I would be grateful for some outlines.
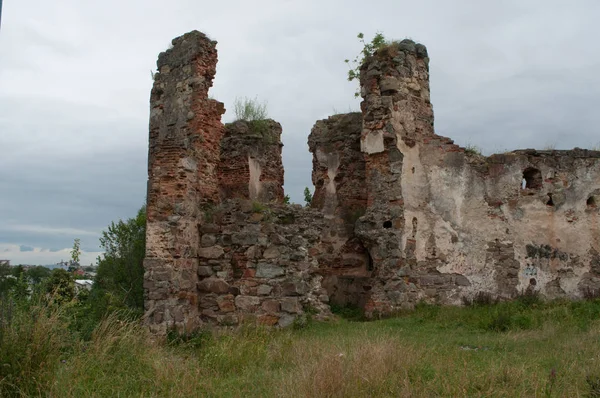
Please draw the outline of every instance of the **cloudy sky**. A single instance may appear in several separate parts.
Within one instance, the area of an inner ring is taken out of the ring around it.
[[[358,109],[354,83],[347,82],[344,58],[352,58],[361,48],[355,36],[360,31],[370,38],[379,30],[389,39],[411,38],[429,47],[432,91],[437,133],[454,138],[459,144],[480,146],[485,153],[527,147],[591,147],[600,144],[600,52],[598,48],[600,4],[597,0],[553,1],[426,0],[422,1],[287,0],[241,1],[155,0],[4,0],[0,33],[0,255],[17,263],[49,264],[67,258],[74,238],[81,238],[84,263],[94,262],[99,250],[98,234],[113,220],[132,217],[145,200],[149,98],[156,58],[175,37],[196,28],[218,41],[219,63],[211,95],[231,109],[235,97],[257,97],[268,102],[270,116],[283,124],[285,187],[294,202],[302,202],[302,189],[310,185],[311,158],[305,143],[314,122],[331,114]],[[231,121],[231,111],[223,119]]]

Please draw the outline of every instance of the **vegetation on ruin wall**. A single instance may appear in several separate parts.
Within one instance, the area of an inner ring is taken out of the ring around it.
[[[600,396],[600,346],[597,341],[600,330],[600,301],[542,303],[537,299],[523,298],[512,303],[477,304],[462,308],[421,305],[413,312],[382,321],[366,322],[339,321],[326,323],[313,322],[300,329],[276,330],[245,326],[233,331],[205,332],[186,337],[174,336],[163,343],[152,342],[138,322],[120,320],[113,314],[105,318],[96,327],[88,341],[71,332],[69,320],[60,308],[37,304],[28,307],[14,307],[9,318],[2,311],[0,341],[0,396],[172,396],[183,397],[214,396],[299,397],[411,396]]]
[[[365,41],[363,32],[356,35],[363,47],[358,55],[353,60],[347,59],[344,61],[350,68],[348,71],[348,81],[360,80],[360,69],[364,62],[378,50],[385,46],[390,44],[386,40],[382,33],[377,32],[371,41]],[[360,97],[360,83],[358,88],[355,93],[355,97]]]
[[[250,130],[253,134],[257,134],[270,143],[274,143],[275,139],[270,135],[267,105],[266,102],[261,102],[256,98],[252,99],[247,97],[242,98],[235,98],[234,107],[235,121],[243,121],[247,122]]]

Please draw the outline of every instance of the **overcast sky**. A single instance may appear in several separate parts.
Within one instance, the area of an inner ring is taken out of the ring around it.
[[[82,239],[83,263],[93,263],[99,251],[98,235],[113,220],[131,218],[145,201],[149,97],[157,54],[167,48],[172,38],[197,28],[218,41],[219,61],[211,95],[231,109],[235,97],[255,97],[268,102],[270,116],[283,125],[285,188],[295,202],[302,202],[302,190],[311,184],[311,158],[305,141],[315,121],[331,114],[359,109],[359,101],[354,99],[355,83],[346,82],[345,58],[352,58],[361,48],[355,35],[362,31],[369,39],[379,30],[389,39],[411,38],[428,46],[436,133],[454,138],[460,145],[478,145],[486,153],[526,147],[589,147],[599,145],[600,99],[600,1],[480,1],[430,1],[279,0],[261,1],[135,0],[4,0],[0,35],[0,257],[16,263],[50,264],[68,257],[74,238]],[[229,111],[223,121],[232,120]]]

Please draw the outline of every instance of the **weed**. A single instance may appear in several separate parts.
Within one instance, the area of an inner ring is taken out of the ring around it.
[[[499,303],[498,302],[498,299],[494,297],[490,292],[479,291],[472,299],[466,297],[462,297],[463,305],[468,306],[487,306]]]
[[[588,387],[589,391],[589,395],[588,396],[592,398],[600,398],[600,376],[595,375],[593,376],[590,375],[586,376],[586,383]]]
[[[517,302],[524,306],[528,308],[537,306],[543,303],[543,301],[539,292],[531,289],[527,289],[519,293],[515,298],[516,302]]]
[[[583,290],[582,294],[584,299],[590,301],[600,299],[600,289],[593,289],[589,287],[588,287]]]
[[[259,121],[263,121],[268,118],[268,115],[266,102],[259,102],[257,98],[251,99],[245,97],[242,99],[237,97],[234,103],[234,111],[236,120],[241,120],[251,122]]]
[[[482,155],[482,151],[480,147],[477,146],[470,143],[466,145],[465,149],[465,153],[469,155],[476,155],[480,156]]]
[[[258,201],[253,201],[252,204],[252,212],[256,213],[260,213],[265,211],[267,209],[265,205]]]

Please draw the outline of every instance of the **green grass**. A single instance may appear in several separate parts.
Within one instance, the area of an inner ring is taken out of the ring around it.
[[[57,342],[56,349],[47,346],[35,360],[45,366],[27,365],[27,378],[10,377],[0,381],[0,396],[105,397],[117,396],[206,397],[330,397],[397,396],[410,397],[433,396],[506,397],[525,396],[529,397],[596,396],[600,389],[600,301],[545,303],[533,297],[522,297],[514,302],[488,305],[478,304],[460,308],[419,305],[414,312],[401,314],[394,318],[370,322],[342,319],[326,323],[312,322],[302,329],[273,330],[247,325],[232,331],[206,331],[187,336],[171,336],[163,343],[156,342],[136,323],[109,317],[96,328],[90,341],[83,341],[59,325],[55,315],[23,318],[34,331],[47,331],[39,335]],[[25,321],[6,323],[0,338],[0,349],[6,350],[8,344],[20,347],[12,351],[23,358],[41,343],[24,330]],[[340,315],[359,320],[359,314],[347,308],[339,308]],[[2,351],[0,362],[6,361],[7,351]]]

